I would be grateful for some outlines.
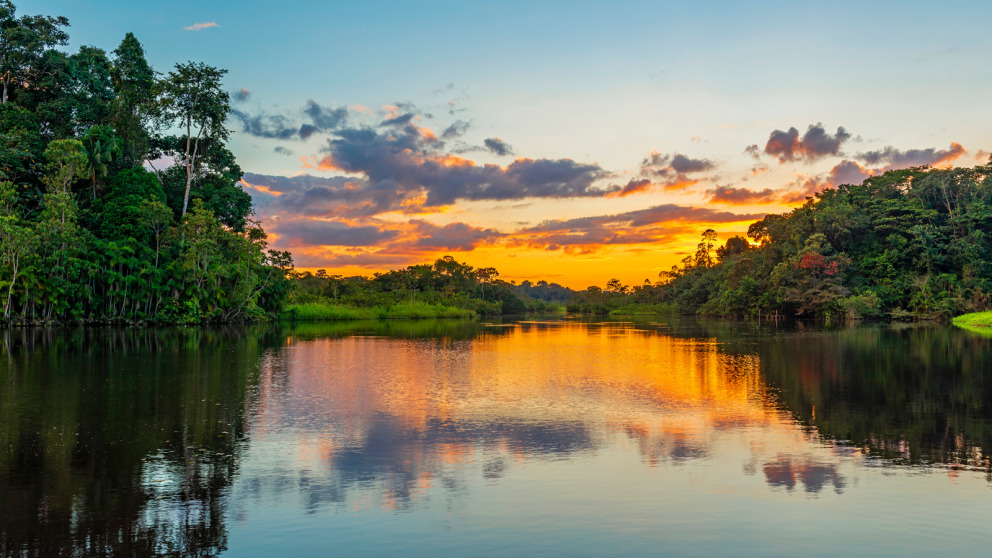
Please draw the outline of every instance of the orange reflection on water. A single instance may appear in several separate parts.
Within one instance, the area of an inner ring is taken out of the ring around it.
[[[757,354],[738,354],[711,339],[683,339],[621,323],[591,324],[556,322],[499,327],[467,340],[447,338],[403,339],[355,335],[341,338],[289,339],[285,349],[263,363],[260,404],[253,432],[260,437],[290,424],[301,433],[299,443],[314,447],[328,470],[345,477],[374,480],[381,485],[379,505],[390,510],[414,501],[442,477],[450,485],[452,477],[473,464],[484,464],[484,475],[498,478],[507,464],[520,464],[532,459],[593,455],[623,439],[633,442],[647,466],[709,458],[715,444],[746,430],[761,430],[764,448],[735,449],[740,460],[765,460],[782,453],[803,452],[809,441],[775,405],[762,379]],[[787,476],[826,475],[817,457],[788,467]],[[791,489],[795,481],[778,484]],[[765,474],[778,470],[768,464]]]

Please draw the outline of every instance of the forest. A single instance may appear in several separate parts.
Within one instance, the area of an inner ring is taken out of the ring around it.
[[[866,179],[862,184],[826,189],[787,214],[771,214],[750,225],[746,236],[733,236],[720,243],[716,231],[705,230],[696,250],[652,282],[630,286],[617,279],[578,292],[548,281],[503,282],[495,268],[475,269],[448,256],[432,264],[415,265],[366,278],[302,273],[293,296],[294,301],[358,307],[388,307],[402,302],[446,305],[488,315],[567,311],[575,314],[618,315],[672,313],[747,318],[778,317],[822,319],[945,320],[963,313],[989,309],[992,296],[992,163],[971,168],[942,169],[922,167],[891,171]]]
[[[658,308],[680,313],[755,318],[774,316],[826,319],[947,319],[962,313],[989,309],[992,295],[992,163],[969,168],[942,169],[923,167],[895,170],[866,179],[862,184],[826,189],[789,213],[769,215],[749,226],[747,237],[733,236],[721,244],[714,230],[704,231],[697,249],[669,271],[661,272],[658,282],[630,288],[613,279],[604,290],[594,286],[576,295],[569,304],[569,310],[604,313],[619,309]]]
[[[788,214],[770,215],[751,225],[746,234],[721,241],[713,230],[704,231],[697,250],[654,281],[628,287],[616,279],[578,292],[547,281],[505,282],[493,267],[474,268],[450,257],[362,278],[294,271],[291,254],[270,249],[260,223],[253,218],[252,198],[240,186],[242,171],[227,146],[230,97],[221,84],[226,71],[198,62],[180,63],[163,75],[149,66],[139,39],[129,32],[111,53],[89,45],[67,54],[69,20],[60,16],[19,15],[10,0],[0,0],[0,293],[6,323],[140,323],[173,324],[248,321],[281,316],[339,318],[426,317],[562,312],[593,314],[679,313],[756,318],[771,316],[837,319],[941,319],[989,308],[992,301],[992,163],[969,168],[909,168],[870,177],[861,184],[828,188]]]
[[[59,49],[68,44],[68,19],[59,16],[19,15],[10,0],[1,0],[0,13],[0,283],[4,320],[9,323],[189,323],[248,321],[276,315],[282,309],[291,284],[292,262],[290,254],[269,249],[262,226],[253,219],[252,198],[238,185],[243,172],[225,145],[230,133],[225,125],[231,101],[221,82],[226,71],[198,62],[180,63],[163,75],[148,65],[141,42],[129,32],[111,53],[87,45],[70,54]]]

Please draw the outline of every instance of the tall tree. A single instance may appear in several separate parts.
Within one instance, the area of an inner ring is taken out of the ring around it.
[[[182,157],[186,178],[181,216],[186,216],[191,184],[205,150],[201,151],[201,142],[221,142],[229,137],[229,131],[224,124],[230,109],[230,97],[221,85],[221,79],[227,72],[202,63],[188,62],[176,66],[161,83],[160,109],[162,117],[168,124],[181,126],[185,131],[184,146]]]
[[[10,90],[17,85],[27,81],[33,68],[47,49],[68,43],[68,34],[61,28],[69,26],[68,20],[63,16],[29,16],[15,17],[16,9],[10,0],[0,0],[0,81],[2,81],[2,95],[0,95],[0,104],[5,104],[9,98]]]
[[[117,48],[113,51],[112,72],[112,79],[115,98],[111,106],[110,122],[123,140],[122,158],[126,164],[140,165],[150,149],[148,132],[146,127],[147,121],[154,113],[154,72],[145,58],[143,47],[132,33],[127,33]]]

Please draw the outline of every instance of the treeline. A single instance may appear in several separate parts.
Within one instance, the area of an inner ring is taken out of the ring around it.
[[[469,310],[479,315],[512,315],[553,310],[559,307],[553,303],[529,297],[518,291],[520,287],[499,279],[499,272],[494,268],[476,268],[457,261],[451,256],[445,256],[430,264],[415,265],[382,273],[375,273],[372,277],[328,275],[325,270],[318,270],[316,274],[305,272],[298,275],[290,301],[296,304],[319,303],[360,308],[383,308],[403,304],[423,304]]]
[[[630,287],[613,278],[604,288],[593,286],[571,298],[566,305],[570,312],[605,314],[661,312],[754,318],[776,316],[842,319],[946,319],[959,314],[987,309],[992,305],[992,163],[972,168],[938,169],[923,167],[892,171],[867,179],[861,184],[828,189],[787,214],[769,215],[749,227],[747,237],[735,236],[720,244],[714,230],[705,230],[696,251],[659,276],[659,281]]]
[[[746,237],[732,237],[719,247],[714,232],[706,231],[696,253],[686,257],[681,264],[662,274],[661,284],[653,288],[659,299],[678,312],[747,317],[777,315],[828,318],[945,318],[990,307],[992,287],[992,163],[981,166],[954,169],[910,168],[868,178],[861,185],[844,185],[824,191],[788,214],[768,216],[750,226]]]
[[[0,106],[0,279],[4,321],[26,323],[65,322],[123,322],[198,323],[256,319],[279,312],[287,296],[292,262],[289,253],[269,250],[261,227],[252,218],[252,199],[238,184],[243,173],[225,144],[230,100],[220,81],[226,72],[194,61],[180,64],[163,76],[148,66],[141,43],[129,32],[112,53],[88,45],[71,54],[58,49],[68,42],[66,17],[18,16],[12,2],[0,0],[0,76],[3,88]]]

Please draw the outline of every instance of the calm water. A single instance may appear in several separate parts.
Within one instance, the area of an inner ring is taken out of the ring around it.
[[[511,322],[507,323],[405,322],[191,330],[17,330],[4,333],[0,368],[0,555],[96,554],[275,555],[522,555],[987,556],[992,542],[992,340],[949,328],[869,326],[838,329],[694,321],[658,323]]]

